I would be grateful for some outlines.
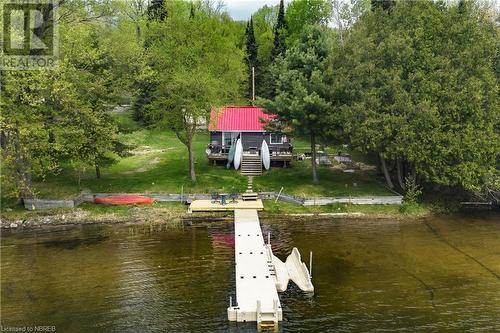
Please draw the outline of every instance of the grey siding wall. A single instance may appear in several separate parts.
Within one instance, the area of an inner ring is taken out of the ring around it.
[[[216,141],[219,143],[217,144],[222,144],[222,133],[220,132],[210,132],[210,142],[208,143],[213,143],[211,142]]]
[[[251,147],[256,147],[258,150],[261,147],[263,138],[264,138],[263,133],[259,132],[244,132],[243,134],[242,132],[242,136],[243,150],[247,150]]]
[[[270,133],[266,132],[265,133],[261,132],[244,132],[240,135],[242,136],[243,148],[245,150],[249,150],[250,147],[255,147],[258,149],[260,149],[262,143],[262,139],[266,141],[271,151],[279,149],[289,149],[290,145],[289,143],[273,144],[270,143]],[[210,132],[210,144],[214,141],[218,141],[218,144],[222,144],[222,132]]]

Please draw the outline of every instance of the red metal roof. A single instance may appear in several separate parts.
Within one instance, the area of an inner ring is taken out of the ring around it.
[[[214,109],[211,111],[209,128],[210,131],[265,131],[264,126],[261,120],[267,121],[273,119],[275,116],[264,113],[262,109],[258,107],[248,106],[244,106],[242,107],[225,107],[221,109]]]

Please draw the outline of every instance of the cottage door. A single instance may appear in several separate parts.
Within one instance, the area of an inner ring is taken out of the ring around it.
[[[231,132],[231,141],[232,143],[236,143],[236,141],[238,137],[239,135],[240,137],[240,132]]]
[[[224,146],[227,148],[228,148],[234,143],[235,143],[237,138],[240,134],[240,132],[223,132],[222,134],[222,138]]]

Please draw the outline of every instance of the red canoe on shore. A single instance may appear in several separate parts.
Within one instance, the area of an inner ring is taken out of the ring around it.
[[[138,204],[152,204],[154,200],[150,197],[138,195],[109,195],[111,196],[99,197],[95,197],[93,201],[97,204],[123,205]]]

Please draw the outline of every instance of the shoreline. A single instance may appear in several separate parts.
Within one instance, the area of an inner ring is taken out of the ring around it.
[[[75,226],[99,224],[132,224],[136,225],[182,223],[191,224],[220,221],[232,220],[232,213],[224,212],[187,213],[187,205],[179,203],[169,203],[167,204],[155,204],[151,206],[104,206],[90,204],[75,208],[61,209],[53,209],[33,211],[22,210],[2,211],[0,225],[0,230],[26,230],[57,226]],[[388,205],[377,205],[383,207],[364,207],[341,206],[329,207],[330,209],[316,207],[312,208],[297,207],[293,209],[287,206],[277,209],[268,203],[266,209],[259,213],[263,218],[271,219],[286,217],[299,219],[303,218],[314,219],[336,218],[365,219],[417,219],[434,215],[429,210],[416,212],[404,213],[392,207],[389,211],[383,212],[388,209]]]

